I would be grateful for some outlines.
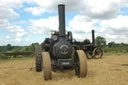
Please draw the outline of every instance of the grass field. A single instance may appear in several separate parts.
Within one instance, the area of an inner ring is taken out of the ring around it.
[[[86,78],[79,78],[75,76],[74,70],[69,70],[61,72],[56,72],[58,73],[53,72],[52,75],[53,80],[45,81],[43,79],[42,72],[36,73],[33,66],[33,70],[30,69],[32,66],[33,59],[27,58],[19,59],[3,60],[5,61],[0,60],[0,85],[128,85],[128,55],[117,56],[113,55],[112,56],[108,55],[110,56],[105,56],[101,59],[92,59],[88,60],[88,74]]]

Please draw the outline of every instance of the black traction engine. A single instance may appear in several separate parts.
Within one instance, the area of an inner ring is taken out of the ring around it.
[[[66,33],[65,26],[65,5],[61,4],[59,6],[58,4],[59,24],[59,31],[57,31],[51,32],[51,36],[50,38],[46,38],[42,44],[40,45],[36,45],[35,48],[35,58],[36,64],[35,62],[36,67],[36,71],[38,72],[43,71],[43,76],[45,80],[53,79],[52,78],[52,71],[56,72],[57,70],[61,71],[67,69],[67,68],[71,69],[75,69],[75,74],[79,77],[85,77],[87,74],[87,61],[86,56],[84,51],[79,49],[78,50],[74,48],[72,34],[70,31]]]

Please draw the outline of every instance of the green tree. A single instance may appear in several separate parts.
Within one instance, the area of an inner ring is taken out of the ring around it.
[[[108,47],[113,47],[117,44],[114,42],[109,42],[108,45]]]
[[[6,49],[7,50],[12,50],[14,48],[10,45],[12,44],[7,44]]]
[[[31,45],[22,47],[20,50],[20,52],[34,52],[35,48],[35,45],[39,43],[32,43]]]
[[[35,45],[38,45],[40,43],[33,43],[30,45],[31,51],[34,51],[35,49]]]
[[[106,39],[104,37],[98,36],[96,38],[96,45],[99,46],[106,46]]]

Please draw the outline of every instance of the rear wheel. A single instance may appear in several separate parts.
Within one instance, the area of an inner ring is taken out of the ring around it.
[[[74,65],[74,60],[75,50],[73,46],[72,53],[72,62]]]
[[[48,52],[42,52],[43,60],[43,64],[42,62],[43,66],[42,64],[43,72],[43,74],[44,80],[48,80],[52,79],[52,74],[51,69],[52,71],[51,67],[51,63],[50,56]]]
[[[35,48],[35,62],[36,72],[38,72],[42,71],[42,55],[41,51],[42,53],[42,49],[40,45],[36,45]]]
[[[103,56],[103,52],[101,48],[96,48],[93,50],[93,54],[94,58],[96,58],[97,59],[102,57]]]
[[[88,50],[88,52],[85,52],[88,59],[92,59],[93,57],[92,52],[91,54]]]
[[[77,52],[75,56],[75,64],[76,62],[75,67],[75,72],[78,77],[83,77],[87,76],[87,61],[86,56],[83,50],[77,50]]]

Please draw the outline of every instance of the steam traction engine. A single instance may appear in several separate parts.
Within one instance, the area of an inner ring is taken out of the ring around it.
[[[94,58],[96,58],[97,59],[102,57],[103,56],[103,52],[101,48],[98,46],[96,46],[95,39],[95,32],[96,31],[92,30],[92,42],[91,44],[90,40],[86,39],[83,41],[82,42],[74,40],[73,42],[73,46],[77,51],[79,49],[84,50],[85,53],[87,58],[89,59]]]
[[[35,49],[36,69],[37,72],[43,71],[43,76],[45,80],[53,79],[52,78],[52,73],[51,71],[61,70],[65,70],[62,68],[71,68],[75,69],[75,74],[79,77],[85,77],[87,74],[87,61],[86,56],[83,50],[78,49],[78,50],[74,48],[73,43],[72,33],[70,32],[65,33],[65,5],[61,4],[59,6],[58,4],[59,18],[59,31],[55,31],[51,33],[51,38],[46,38],[42,44],[40,45],[36,45]]]

